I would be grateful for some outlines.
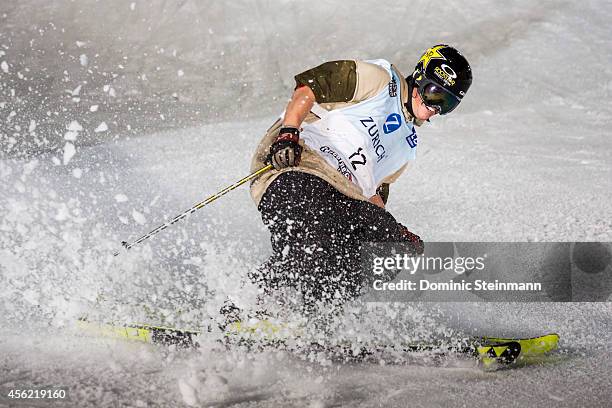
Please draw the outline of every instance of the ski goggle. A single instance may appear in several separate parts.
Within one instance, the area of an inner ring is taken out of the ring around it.
[[[438,84],[428,79],[425,78],[415,81],[418,87],[419,94],[425,105],[436,110],[441,115],[447,114],[454,110],[460,103],[461,99],[456,96],[445,89]]]

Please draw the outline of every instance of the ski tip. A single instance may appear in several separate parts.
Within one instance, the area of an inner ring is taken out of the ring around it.
[[[494,370],[502,366],[508,366],[517,362],[526,363],[530,361],[539,361],[547,354],[557,349],[560,336],[556,333],[549,333],[537,337],[525,338],[496,338],[488,337],[483,339],[476,349],[482,367],[486,370]]]

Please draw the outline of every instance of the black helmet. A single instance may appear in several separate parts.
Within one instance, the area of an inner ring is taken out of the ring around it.
[[[437,108],[440,114],[445,114],[455,109],[469,88],[472,82],[472,74],[470,66],[464,56],[451,46],[440,44],[426,50],[416,65],[412,76],[422,98],[426,105]]]

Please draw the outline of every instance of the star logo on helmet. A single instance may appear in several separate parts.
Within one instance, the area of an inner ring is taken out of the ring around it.
[[[447,60],[439,51],[440,49],[448,47],[445,45],[439,45],[426,50],[425,52],[421,57],[417,65],[422,62],[423,70],[424,71],[426,70],[427,66],[432,59],[438,59]]]

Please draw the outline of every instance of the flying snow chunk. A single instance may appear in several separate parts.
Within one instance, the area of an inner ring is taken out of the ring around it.
[[[179,377],[178,384],[179,390],[183,399],[184,403],[189,406],[195,406],[199,401],[196,391],[197,387],[192,386],[189,381]]]
[[[38,305],[39,303],[39,294],[33,290],[31,289],[26,289],[21,293],[21,297],[25,300],[32,305]]]
[[[128,201],[128,197],[126,195],[122,194],[118,194],[114,197],[117,202],[126,202]]]
[[[81,66],[87,66],[88,64],[88,58],[85,54],[81,54],[79,58]]]
[[[194,266],[202,265],[203,263],[203,259],[200,257],[199,257],[195,256],[197,257],[192,257],[183,261],[183,264],[188,265],[196,265]]]
[[[89,112],[94,112],[98,111],[99,106],[97,105],[92,105],[93,106],[90,106],[89,110],[91,111]]]
[[[146,219],[143,214],[139,212],[134,209],[131,214],[133,218],[138,224],[143,225],[146,223]]]
[[[78,132],[83,131],[83,127],[75,120],[70,123],[67,128],[69,131]]]
[[[82,47],[87,43],[80,41],[76,41],[76,43],[77,47],[81,48]]]
[[[34,120],[30,120],[29,128],[28,129],[30,133],[34,131],[35,130],[37,125],[35,121]]]
[[[63,156],[63,165],[67,165],[69,162],[74,156],[76,152],[76,148],[75,147],[72,143],[68,142],[67,142],[64,147]]]
[[[177,73],[178,76],[180,77],[184,76],[184,71],[179,69]]]
[[[64,203],[60,208],[57,209],[57,213],[54,218],[55,220],[60,221],[64,221],[68,219],[70,214],[67,207]]]
[[[80,93],[82,86],[83,85],[78,85],[75,89],[71,91],[71,95],[74,96],[78,96]]]
[[[131,2],[133,3],[130,3],[130,10],[133,11],[134,11],[136,7],[136,3],[135,2]]]
[[[77,139],[78,133],[79,132],[71,131],[67,131],[64,136],[64,139],[68,141],[74,141]]]
[[[103,122],[98,125],[98,127],[93,131],[97,133],[98,133],[107,131],[108,129],[107,123]]]
[[[82,177],[83,171],[79,168],[74,168],[72,172],[73,177],[77,178],[78,179]]]
[[[2,63],[0,63],[0,67],[4,73],[8,73],[9,71],[9,67],[6,61],[2,61]]]

